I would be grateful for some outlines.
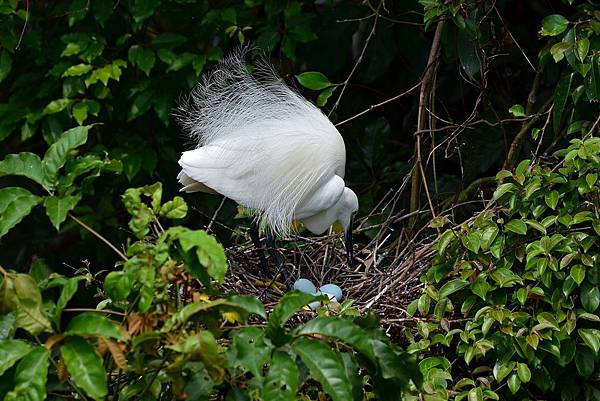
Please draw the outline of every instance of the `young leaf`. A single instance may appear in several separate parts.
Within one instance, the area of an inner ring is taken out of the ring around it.
[[[308,368],[311,375],[320,383],[327,394],[331,397],[333,401],[347,401],[352,399],[352,388],[346,376],[344,366],[337,353],[328,345],[318,340],[303,338],[295,340],[292,346],[294,352],[299,355],[301,359]]]
[[[68,157],[68,153],[72,150],[84,144],[87,140],[88,132],[92,125],[82,126],[71,129],[63,133],[58,140],[49,147],[42,161],[43,170],[44,172],[45,182],[48,187],[53,188],[56,182],[58,170],[66,163]]]
[[[49,217],[53,225],[56,229],[58,231],[62,223],[66,218],[69,212],[74,209],[81,199],[81,193],[76,195],[66,195],[61,197],[57,196],[52,196],[44,198],[44,204],[47,216]]]
[[[509,111],[513,116],[518,117],[525,117],[526,115],[525,110],[523,106],[519,104],[515,104],[509,108]]]
[[[106,372],[102,364],[102,360],[96,353],[93,347],[81,337],[69,337],[60,348],[60,353],[67,368],[76,385],[82,389],[87,395],[97,401],[101,401],[108,393]]]

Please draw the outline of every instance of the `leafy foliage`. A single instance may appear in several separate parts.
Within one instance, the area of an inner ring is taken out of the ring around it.
[[[100,300],[95,309],[74,314],[64,307],[77,291],[77,281],[96,282],[99,276],[80,275],[68,279],[55,273],[34,280],[31,274],[5,272],[0,289],[0,312],[11,327],[22,328],[27,332],[19,332],[9,328],[8,333],[0,342],[0,378],[6,385],[6,393],[0,394],[7,400],[23,397],[26,392],[31,399],[45,400],[48,386],[65,397],[79,393],[96,400],[104,400],[109,394],[116,399],[154,399],[165,397],[199,400],[218,394],[234,397],[259,397],[266,400],[294,399],[301,393],[327,394],[334,400],[362,399],[367,390],[363,380],[386,383],[386,387],[374,390],[384,400],[390,388],[399,393],[411,383],[420,384],[420,376],[413,358],[392,344],[377,327],[377,320],[335,314],[324,310],[325,315],[290,327],[287,321],[309,303],[321,298],[296,292],[286,294],[269,315],[259,300],[248,295],[222,295],[215,286],[222,281],[227,268],[224,250],[210,234],[177,226],[164,230],[158,220],[163,209],[171,211],[174,200],[161,204],[161,185],[156,184],[128,190],[122,198],[132,215],[134,234],[139,238],[127,248],[127,258],[118,269],[106,274],[103,287],[97,289]],[[63,331],[59,325],[65,314],[71,315]],[[49,290],[62,285],[58,300]],[[187,206],[183,200],[178,200],[179,208],[184,214]],[[153,229],[155,238],[146,235]],[[46,344],[35,344],[39,338]]]

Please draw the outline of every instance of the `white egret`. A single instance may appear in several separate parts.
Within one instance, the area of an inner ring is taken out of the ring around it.
[[[185,192],[203,191],[221,194],[257,212],[256,219],[273,234],[289,234],[293,219],[300,220],[308,230],[315,234],[321,234],[338,220],[346,231],[346,248],[350,264],[352,259],[352,216],[358,209],[358,200],[354,192],[345,185],[344,178],[346,154],[344,142],[338,130],[320,110],[284,83],[266,61],[261,61],[253,73],[249,73],[244,61],[248,49],[240,49],[226,58],[211,72],[206,75],[175,113],[179,121],[196,145],[195,149],[183,152],[179,162],[182,169],[177,177]],[[257,234],[252,240],[259,247]]]

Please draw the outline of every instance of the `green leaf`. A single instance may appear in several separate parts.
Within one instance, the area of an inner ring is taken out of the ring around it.
[[[333,85],[327,78],[325,75],[319,72],[314,72],[305,72],[296,76],[296,78],[301,85],[309,89],[314,90],[320,90],[324,89]]]
[[[497,361],[493,368],[493,374],[496,379],[499,383],[505,378],[512,372],[516,365],[515,361],[511,361],[503,362]]]
[[[69,152],[82,145],[87,141],[89,129],[94,125],[89,125],[73,128],[63,133],[58,140],[49,147],[42,161],[42,165],[46,184],[52,188],[55,186],[57,179],[57,174],[60,168],[64,166],[69,156]]]
[[[588,38],[584,37],[579,39],[578,39],[576,43],[576,53],[579,59],[582,63],[584,62],[589,50],[590,46],[590,42]]]
[[[570,273],[570,277],[579,285],[582,283],[585,277],[585,267],[582,265],[575,265],[571,268]]]
[[[575,74],[571,73],[563,76],[559,81],[556,87],[554,95],[553,112],[553,127],[555,135],[559,135],[562,121],[562,117],[571,92],[572,81]]]
[[[569,22],[566,18],[561,15],[556,14],[545,17],[543,20],[542,23],[541,35],[545,36],[556,36],[560,34],[565,31],[568,26]]]
[[[578,333],[581,338],[594,352],[596,355],[600,349],[600,330],[596,329],[578,329]]]
[[[315,334],[330,337],[341,341],[345,343],[375,362],[375,356],[369,341],[370,338],[367,332],[351,321],[339,318],[339,317],[322,316],[311,320],[299,327],[294,333],[296,335],[308,335]]]
[[[456,292],[469,285],[469,283],[465,280],[457,279],[453,279],[442,286],[439,291],[439,299],[446,298]]]
[[[509,388],[512,394],[516,394],[520,388],[521,384],[521,382],[517,374],[514,373],[508,378],[507,383]]]
[[[575,356],[575,364],[577,369],[581,376],[588,378],[587,377],[591,376],[594,371],[594,364],[595,366],[594,356],[588,349],[582,346],[578,346]]]
[[[184,251],[187,252],[195,248],[195,253],[201,265],[205,267],[208,274],[219,283],[223,283],[227,267],[227,259],[226,259],[223,246],[212,236],[207,233],[203,230],[183,230],[178,232],[177,237]],[[201,273],[196,271],[190,272],[197,277],[200,277]]]
[[[322,91],[317,98],[316,102],[317,106],[321,107],[325,106],[329,98],[330,98],[337,87],[333,86],[331,86]]]
[[[551,209],[555,210],[558,203],[559,197],[559,192],[555,190],[546,193],[544,197],[545,201],[545,202]]]
[[[513,116],[518,117],[525,117],[526,115],[525,110],[523,106],[519,104],[515,104],[509,108],[509,111]]]
[[[122,271],[114,271],[107,274],[105,278],[104,284],[104,288],[109,298],[114,301],[119,301],[123,300],[127,298],[131,292],[133,288],[133,284],[130,279],[129,275]]]
[[[262,398],[265,401],[295,401],[297,392],[300,384],[299,371],[295,361],[286,353],[281,351],[275,351],[273,355],[270,368],[264,380]]]
[[[43,199],[32,194],[25,189],[17,187],[0,188],[0,238],[3,236],[26,216],[30,213],[32,208],[38,204]]]
[[[226,298],[229,305],[234,305],[242,309],[246,312],[250,314],[254,314],[259,316],[263,318],[263,319],[267,319],[267,315],[264,306],[260,300],[253,296],[247,295],[233,295]]]
[[[64,99],[59,99],[52,101],[46,105],[46,106],[43,111],[43,114],[47,115],[48,114],[54,114],[62,111],[66,109],[73,101],[73,99],[62,98]]]
[[[600,290],[597,285],[592,285],[586,282],[581,289],[580,295],[581,303],[585,310],[589,313],[594,313],[600,304]]]
[[[232,340],[232,344],[229,348],[227,353],[228,361],[232,366],[240,367],[252,373],[255,377],[259,377],[263,376],[264,365],[271,356],[272,346],[265,341],[265,335],[264,331],[255,327],[247,327],[233,331],[229,335]]]
[[[272,328],[281,327],[286,323],[289,318],[295,314],[298,310],[312,302],[322,299],[322,297],[297,291],[292,291],[285,294],[279,301],[269,316],[268,321],[268,326]]]
[[[493,199],[496,200],[500,199],[503,196],[508,193],[511,193],[517,190],[519,188],[513,183],[505,183],[498,186],[493,195]]]
[[[27,354],[21,361],[17,367],[13,381],[15,385],[14,389],[5,396],[4,401],[42,401],[46,399],[46,385],[49,363],[50,351],[42,347],[35,347],[32,351]]]
[[[16,313],[12,312],[8,312],[1,316],[0,317],[0,340],[5,340],[13,338],[16,329],[15,324],[16,326]],[[0,301],[0,308],[2,307],[2,303]]]
[[[66,195],[61,197],[57,196],[52,196],[44,198],[44,205],[46,209],[46,213],[55,228],[58,231],[62,222],[64,222],[69,212],[74,209],[81,199],[81,193],[76,195]]]
[[[93,66],[86,64],[81,63],[81,64],[74,65],[68,68],[62,75],[64,77],[80,76],[83,75],[92,70]]]
[[[100,313],[89,312],[85,312],[74,317],[67,326],[64,334],[67,335],[93,336],[98,337],[108,337],[120,340],[124,338],[118,325],[113,321],[104,316]]]
[[[480,233],[475,231],[473,231],[466,235],[461,237],[464,246],[468,249],[474,253],[476,253],[479,251],[481,244],[481,240]]]
[[[0,163],[0,176],[9,175],[15,175],[24,176],[31,179],[42,186],[44,182],[41,159],[35,154],[28,152],[22,152],[20,153],[7,155]]]
[[[167,202],[161,206],[160,211],[160,215],[167,218],[174,219],[179,219],[184,218],[187,214],[188,210],[188,206],[186,202],[181,197],[177,196],[174,199]]]
[[[154,65],[156,59],[155,55],[153,51],[142,47],[137,45],[133,45],[128,52],[128,59],[148,76]]]
[[[527,226],[525,222],[521,220],[515,219],[514,219],[505,224],[505,228],[510,231],[520,235],[525,235],[527,232]]]
[[[0,376],[2,376],[6,370],[12,367],[15,363],[26,355],[30,352],[32,347],[28,344],[21,340],[0,340]]]
[[[482,389],[479,387],[475,387],[477,388],[473,388],[468,392],[467,396],[467,400],[470,401],[482,401],[484,400],[483,393]]]
[[[517,370],[518,376],[521,382],[526,383],[530,381],[531,379],[531,372],[527,364],[518,362],[520,363],[517,363]]]
[[[308,368],[311,375],[322,385],[325,392],[331,397],[333,401],[347,401],[352,399],[352,388],[346,375],[344,366],[337,353],[328,345],[318,340],[314,340],[306,338],[299,338],[291,345],[294,352],[299,355],[301,359]]]
[[[5,313],[13,310],[16,314],[16,327],[22,328],[32,334],[37,335],[43,332],[53,332],[52,327],[43,309],[41,293],[37,284],[29,274],[8,274],[4,279],[0,287],[0,313]]]
[[[1,82],[7,77],[10,72],[12,68],[12,62],[13,60],[11,55],[10,52],[5,49],[1,49],[3,50],[0,53],[0,82]]]
[[[63,310],[67,304],[77,291],[79,281],[85,280],[87,278],[84,276],[76,276],[68,279],[60,278],[60,280],[57,284],[63,287],[61,291],[60,295],[53,312],[53,318],[56,325],[58,328],[60,325],[61,315]],[[51,285],[50,283],[48,289]]]
[[[102,360],[96,353],[93,347],[80,337],[71,337],[66,339],[65,343],[60,348],[60,352],[67,368],[76,385],[83,390],[85,394],[97,401],[101,401],[108,393],[106,372],[102,364]]]

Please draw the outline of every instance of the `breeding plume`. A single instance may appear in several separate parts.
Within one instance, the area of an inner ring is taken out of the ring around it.
[[[195,149],[183,153],[179,161],[181,168],[178,179],[183,186],[182,191],[191,192],[200,191],[218,193],[256,211],[257,220],[274,234],[288,234],[293,219],[299,219],[312,233],[321,234],[338,220],[346,230],[347,236],[351,234],[351,220],[358,207],[357,196],[344,184],[345,150],[343,139],[335,127],[321,111],[295,91],[287,86],[266,61],[259,63],[254,72],[249,73],[244,61],[247,50],[239,50],[225,59],[210,73],[206,75],[176,112],[179,121],[196,145]],[[351,244],[351,237],[347,237],[347,246]]]

